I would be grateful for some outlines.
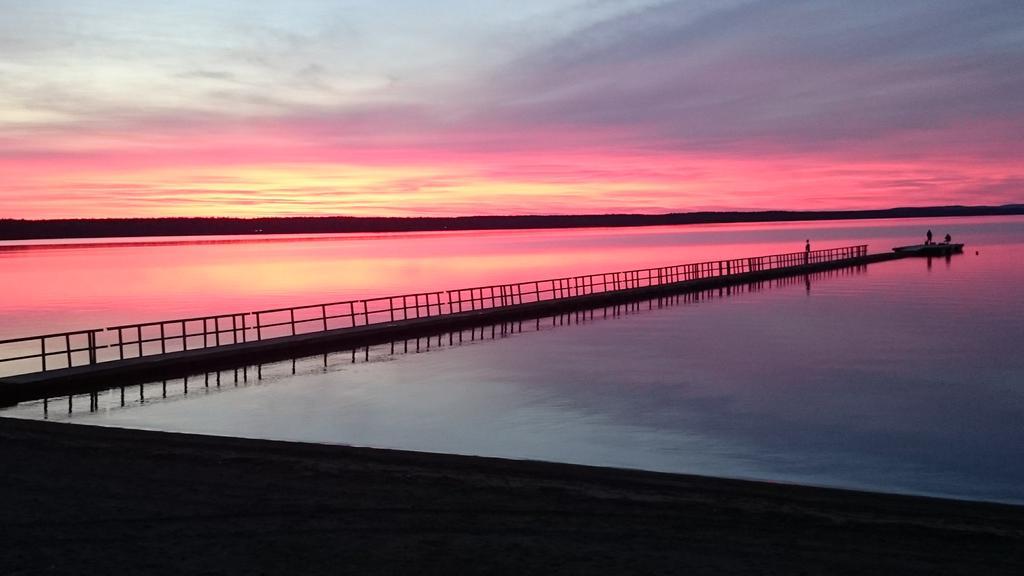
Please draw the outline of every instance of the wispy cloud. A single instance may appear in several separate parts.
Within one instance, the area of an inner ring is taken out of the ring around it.
[[[0,22],[0,215],[26,217],[179,213],[458,213],[656,211],[702,208],[859,208],[898,204],[991,203],[1022,201],[1024,136],[1024,5],[1014,1],[908,0],[904,2],[818,0],[644,1],[583,0],[467,3],[461,0],[365,6],[356,10],[317,0],[290,3],[213,1],[156,2],[40,0],[13,6]]]
[[[503,100],[496,111],[518,121],[645,128],[640,134],[656,140],[659,145],[683,148],[762,150],[766,147],[804,151],[945,128],[955,133],[966,123],[1004,123],[1024,128],[1024,73],[1024,6],[1014,1],[947,2],[921,1],[900,2],[780,1],[750,1],[692,19],[688,2],[669,2],[596,24],[516,61],[496,75]]]

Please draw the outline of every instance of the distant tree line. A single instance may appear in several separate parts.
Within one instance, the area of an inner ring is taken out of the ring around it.
[[[344,216],[308,217],[221,218],[215,217],[77,219],[32,220],[0,219],[0,240],[161,236],[396,232],[458,230],[529,229],[595,227],[616,227],[719,223],[852,219],[903,218],[1024,214],[1024,204],[999,206],[949,206],[850,211],[771,211],[749,212],[700,212],[645,215],[624,214],[580,215],[465,216],[461,217],[348,217]]]

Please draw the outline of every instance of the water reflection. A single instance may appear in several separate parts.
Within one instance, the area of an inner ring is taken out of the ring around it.
[[[1024,218],[949,229],[971,243],[969,252],[945,262],[909,259],[872,265],[851,275],[828,279],[793,277],[788,284],[673,305],[615,313],[549,318],[540,323],[491,328],[434,338],[390,346],[329,354],[327,369],[319,356],[288,363],[239,368],[237,390],[233,373],[210,374],[189,378],[187,401],[183,381],[157,383],[125,390],[126,406],[120,409],[120,389],[71,400],[76,422],[188,432],[549,460],[1019,502],[1024,502],[1024,426],[1024,357],[1019,350],[1024,334],[1024,265]],[[724,227],[681,239],[675,231],[651,231],[606,237],[557,237],[557,253],[595,252],[595,260],[608,264],[602,246],[618,243],[639,261],[649,249],[656,264],[692,260],[686,252],[733,234],[739,254],[759,252],[750,239],[761,234],[766,243],[834,239],[849,233],[887,249],[920,235],[921,223],[908,221],[862,233],[854,227],[785,228],[767,233]],[[496,234],[490,240],[514,244],[495,249],[529,254],[531,239]],[[49,400],[49,418],[66,420],[67,398]],[[18,415],[39,418],[44,408],[38,402],[17,407]],[[489,262],[481,251],[479,263],[491,268],[466,274],[495,274],[501,258]],[[512,279],[541,275],[530,269],[509,268]],[[427,259],[443,272],[452,262]],[[459,258],[471,249],[452,244]],[[344,258],[329,265],[343,269]]]
[[[229,390],[286,381],[289,376],[343,371],[352,363],[385,361],[397,355],[417,354],[507,338],[513,335],[591,323],[750,293],[802,284],[809,293],[812,282],[867,273],[867,266],[852,266],[844,268],[712,289],[542,317],[533,320],[505,322],[416,338],[397,340],[386,344],[349,349],[312,356],[305,356],[282,362],[241,366],[231,370],[211,372],[131,386],[122,386],[84,394],[26,402],[0,412],[7,416],[52,419],[67,419],[79,413],[92,413],[144,406],[149,403],[200,397]]]
[[[220,314],[226,311],[267,309],[313,303],[515,282],[537,278],[560,277],[802,250],[807,237],[818,247],[868,243],[872,252],[886,251],[921,235],[922,224],[917,220],[762,223],[603,229],[493,231],[362,235],[148,239],[129,241],[0,243],[0,285],[4,286],[4,298],[0,300],[0,339],[113,325]],[[973,247],[1020,234],[1024,217],[930,219],[928,223],[968,240]]]

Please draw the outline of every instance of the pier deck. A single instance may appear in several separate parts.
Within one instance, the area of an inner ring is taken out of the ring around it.
[[[908,255],[896,252],[869,255],[865,245],[842,248],[690,264],[658,268],[416,294],[133,325],[0,341],[0,345],[38,343],[37,353],[0,356],[0,363],[39,360],[42,370],[0,378],[0,405],[228,369],[249,363],[263,363],[338,350],[345,350],[501,322],[528,319],[645,299],[897,259]]]

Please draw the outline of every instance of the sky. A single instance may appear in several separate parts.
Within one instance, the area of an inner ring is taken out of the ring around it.
[[[1024,203],[1024,4],[1018,0],[819,0],[679,0],[382,0],[367,2],[336,0],[0,0],[0,218],[329,215],[438,216],[482,214],[657,213],[700,210],[843,209]]]

